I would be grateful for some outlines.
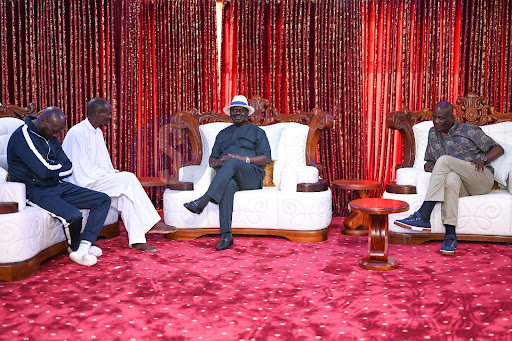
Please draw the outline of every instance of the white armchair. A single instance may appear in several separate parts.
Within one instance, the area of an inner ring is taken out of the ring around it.
[[[505,151],[504,155],[490,163],[494,168],[495,185],[489,194],[462,197],[459,201],[459,213],[456,228],[458,240],[466,240],[512,242],[512,176],[512,113],[501,113],[496,111],[494,107],[488,105],[486,99],[469,93],[468,97],[459,97],[455,106],[456,112],[456,119],[461,122],[471,123],[480,126],[485,133],[502,145]],[[388,127],[398,130],[402,136],[403,154],[403,164],[399,165],[396,174],[396,183],[388,184],[383,197],[405,201],[409,204],[410,210],[406,212],[389,215],[389,238],[391,243],[408,244],[418,244],[430,240],[444,240],[445,227],[442,222],[440,203],[436,204],[431,217],[431,224],[432,228],[430,232],[419,232],[399,227],[394,224],[395,220],[404,218],[418,210],[424,200],[429,184],[431,174],[424,171],[424,157],[428,140],[428,133],[433,124],[431,120],[432,112],[425,110],[418,112],[411,112],[407,109],[388,114]]]
[[[250,118],[251,122],[260,126],[265,130],[271,146],[273,165],[266,168],[266,178],[263,189],[258,190],[240,191],[235,194],[232,226],[234,234],[278,235],[296,241],[321,241],[326,239],[328,227],[332,217],[332,197],[327,182],[320,180],[321,165],[315,163],[316,147],[322,130],[331,128],[333,123],[331,116],[317,109],[310,113],[301,112],[291,115],[281,115],[271,108],[268,101],[256,96],[248,101],[256,110]],[[201,214],[193,214],[183,207],[184,203],[198,198],[206,192],[215,174],[215,170],[208,166],[209,157],[217,134],[231,123],[229,116],[216,114],[200,114],[194,111],[176,113],[172,119],[174,126],[185,129],[191,141],[192,149],[192,163],[179,170],[179,183],[171,184],[164,194],[164,218],[166,223],[178,227],[178,233],[167,236],[173,239],[193,239],[202,235],[219,233],[219,206],[209,202]]]
[[[42,209],[26,205],[26,189],[24,183],[7,182],[7,146],[10,136],[19,126],[23,125],[25,116],[35,114],[35,107],[23,108],[10,105],[0,106],[0,281],[10,281],[21,280],[32,276],[38,272],[42,261],[67,249],[67,243],[61,222]],[[119,235],[118,212],[111,207],[100,236],[110,238]],[[81,210],[84,217],[83,224],[85,226],[88,210]]]

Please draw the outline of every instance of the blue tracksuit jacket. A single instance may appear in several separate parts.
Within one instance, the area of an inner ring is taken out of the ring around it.
[[[72,174],[72,164],[62,149],[59,141],[57,137],[47,140],[38,134],[33,122],[36,118],[32,116],[28,116],[25,121],[25,124],[19,127],[11,136],[9,141],[7,150],[8,166],[11,181],[24,183],[28,189],[31,187],[52,187],[58,184],[64,178]]]

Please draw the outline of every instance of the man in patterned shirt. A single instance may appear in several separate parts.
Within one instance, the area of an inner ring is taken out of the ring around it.
[[[447,102],[440,102],[433,109],[433,121],[434,127],[430,129],[424,167],[425,171],[432,172],[425,200],[419,210],[409,217],[395,222],[398,226],[421,231],[431,231],[430,218],[432,210],[437,202],[441,202],[442,219],[446,232],[444,242],[440,251],[443,255],[453,255],[457,245],[455,229],[458,216],[458,201],[460,197],[485,194],[491,191],[494,181],[494,170],[489,163],[505,153],[503,148],[483,132],[480,127],[471,124],[455,122],[452,105]]]

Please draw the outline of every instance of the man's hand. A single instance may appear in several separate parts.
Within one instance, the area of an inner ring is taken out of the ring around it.
[[[229,154],[225,156],[220,159],[223,163],[227,161],[228,159],[232,158],[236,158],[245,162],[245,157],[240,156],[236,154]]]
[[[471,161],[471,164],[475,165],[475,169],[480,172],[483,172],[485,167],[485,161],[479,158],[478,158]]]
[[[432,172],[435,164],[433,161],[427,161],[424,166],[424,170],[427,172]]]
[[[235,154],[228,154],[219,159],[210,158],[209,161],[209,165],[213,168],[215,168],[222,167],[225,162],[229,159],[232,158],[236,158],[245,162],[245,157],[240,156]]]

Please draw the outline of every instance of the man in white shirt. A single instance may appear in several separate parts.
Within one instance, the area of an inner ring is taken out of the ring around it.
[[[62,148],[72,162],[74,171],[67,181],[80,186],[108,194],[112,199],[112,204],[120,213],[128,234],[131,248],[144,251],[157,252],[157,248],[146,243],[145,233],[175,233],[177,229],[162,222],[161,218],[135,175],[129,172],[120,172],[114,169],[105,143],[101,127],[109,124],[111,120],[111,105],[103,98],[95,97],[88,102],[87,107],[88,117],[71,128],[68,132],[63,142]]]

